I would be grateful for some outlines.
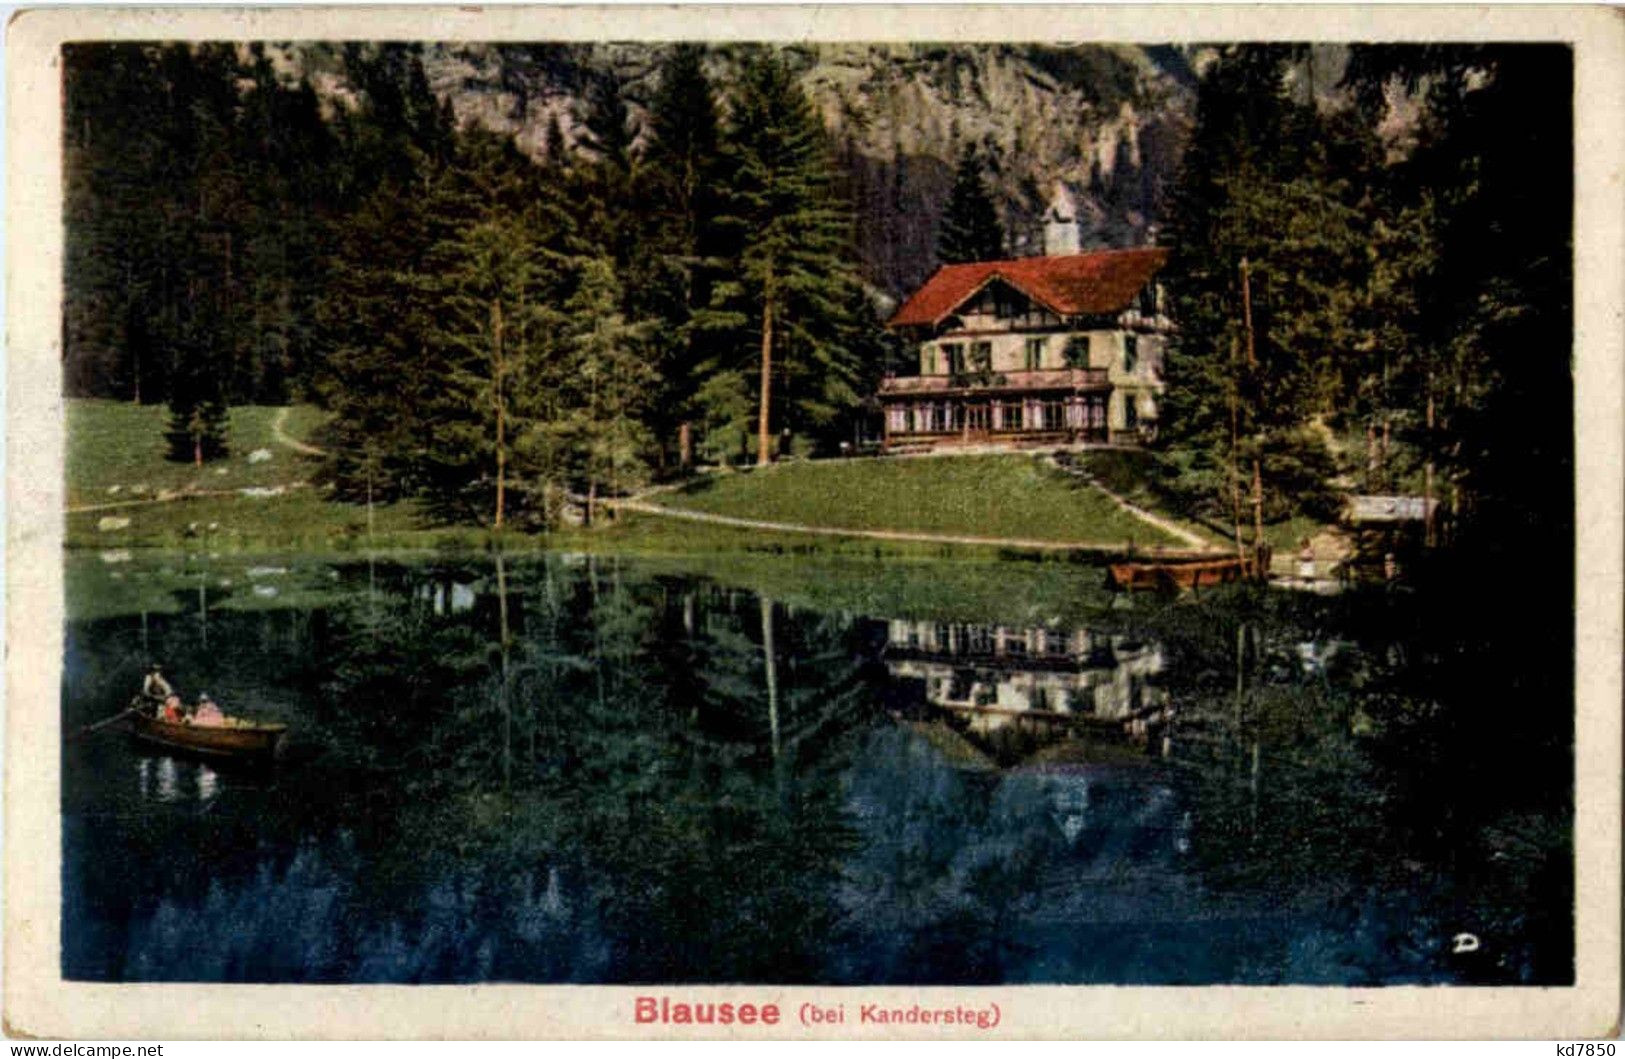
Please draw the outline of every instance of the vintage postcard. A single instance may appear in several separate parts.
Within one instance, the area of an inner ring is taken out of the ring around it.
[[[1617,13],[1587,8],[585,7],[27,11],[10,22],[5,1023],[9,1034],[77,1038],[492,1038],[1595,1037],[1613,1032],[1619,996],[1623,41]]]

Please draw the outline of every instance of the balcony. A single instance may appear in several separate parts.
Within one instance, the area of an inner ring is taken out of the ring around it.
[[[1104,391],[1110,389],[1107,370],[1091,368],[1064,368],[1057,369],[992,373],[984,384],[972,376],[932,375],[894,376],[883,379],[878,392],[882,398],[908,396],[941,396],[965,394],[1002,394],[1041,391]]]

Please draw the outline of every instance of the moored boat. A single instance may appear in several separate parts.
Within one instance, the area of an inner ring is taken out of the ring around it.
[[[135,737],[143,741],[169,749],[216,757],[262,760],[280,756],[287,731],[286,724],[250,722],[232,718],[224,725],[198,725],[166,721],[138,713],[133,716]]]
[[[1109,564],[1113,586],[1130,591],[1141,589],[1194,589],[1239,581],[1249,576],[1251,565],[1245,557],[1231,556],[1221,558],[1196,560],[1129,561]]]

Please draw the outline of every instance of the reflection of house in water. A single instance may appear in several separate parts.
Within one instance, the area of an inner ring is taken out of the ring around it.
[[[955,717],[955,728],[969,738],[1001,741],[1004,752],[995,756],[1009,759],[1012,741],[1025,747],[1022,758],[1070,736],[1071,730],[1084,723],[1098,733],[1112,730],[1142,746],[1171,719],[1167,692],[1156,683],[1165,663],[1160,644],[1086,629],[1068,630],[894,620],[888,622],[887,665],[894,679],[918,682],[925,703]]]
[[[463,613],[473,609],[477,594],[473,584],[449,578],[426,580],[415,588],[417,597],[431,606],[434,614],[441,615]]]

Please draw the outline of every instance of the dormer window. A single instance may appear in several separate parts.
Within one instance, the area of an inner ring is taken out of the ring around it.
[[[1124,334],[1123,343],[1123,373],[1130,374],[1135,372],[1138,363],[1137,336],[1132,333]]]

